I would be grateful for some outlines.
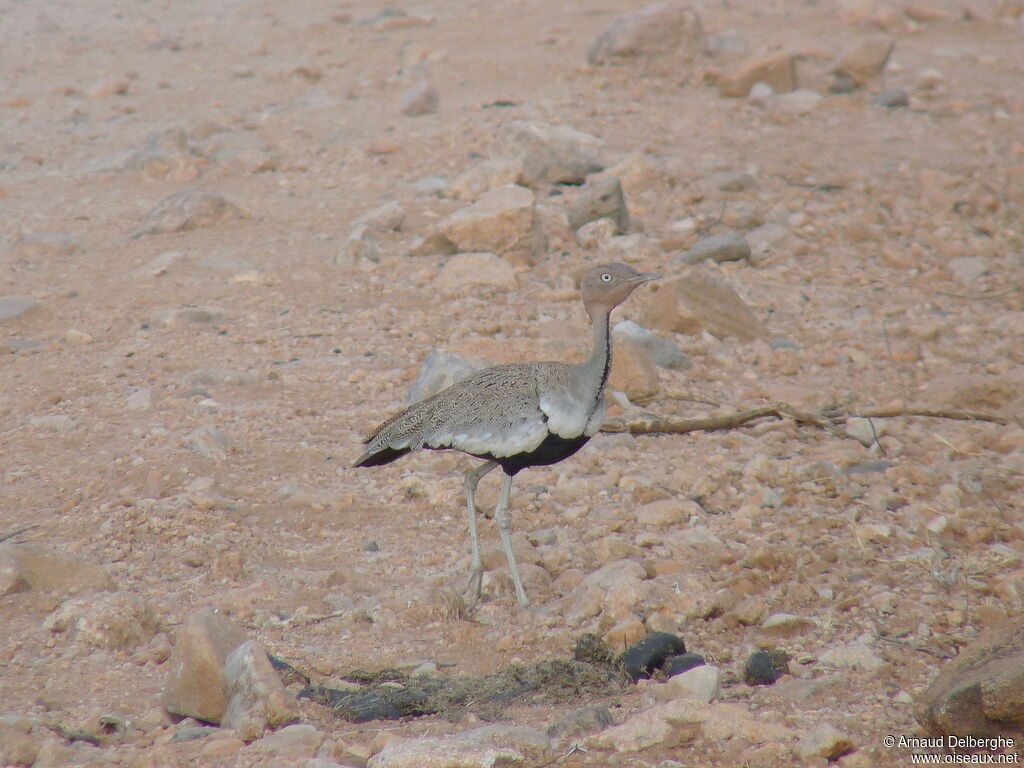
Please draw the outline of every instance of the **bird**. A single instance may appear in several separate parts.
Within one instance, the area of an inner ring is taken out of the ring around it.
[[[574,455],[600,430],[607,412],[604,395],[612,364],[611,312],[642,284],[661,277],[657,272],[640,272],[624,263],[605,263],[588,268],[579,284],[583,305],[592,323],[593,345],[588,360],[576,365],[559,362],[519,362],[486,368],[391,416],[364,439],[365,451],[354,463],[354,468],[383,466],[417,450],[456,450],[484,461],[463,474],[472,552],[472,571],[467,589],[471,611],[480,599],[483,570],[478,538],[475,493],[480,480],[498,466],[504,471],[501,492],[494,514],[519,606],[529,607],[512,546],[509,506],[513,478],[524,468],[554,464]]]

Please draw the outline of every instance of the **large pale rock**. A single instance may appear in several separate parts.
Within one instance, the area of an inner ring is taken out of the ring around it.
[[[645,297],[641,309],[641,318],[644,325],[651,328],[682,333],[700,333],[703,329],[720,338],[731,337],[746,341],[758,338],[762,332],[759,321],[750,308],[717,271],[693,266],[683,276],[658,282],[653,292]]]
[[[863,85],[880,76],[890,58],[894,46],[893,39],[883,36],[867,37],[857,43],[840,57],[834,68],[834,72],[838,75],[850,78],[859,85]]]
[[[501,290],[515,290],[518,286],[518,281],[514,270],[508,262],[492,253],[462,253],[452,257],[447,261],[434,282],[435,287],[444,294],[449,295],[457,293],[464,288],[474,286],[486,286]]]
[[[928,734],[985,737],[1003,736],[1013,738],[1019,743],[1024,737],[1024,628],[1018,627],[986,637],[964,648],[957,658],[947,663],[926,691],[917,697],[915,717]]]
[[[34,732],[34,723],[30,718],[15,715],[0,716],[0,765],[13,767],[24,766],[32,766],[39,756],[41,738],[39,734]]]
[[[439,94],[435,86],[430,81],[421,81],[413,86],[403,95],[400,105],[401,113],[408,116],[419,116],[436,112],[439,106]]]
[[[396,201],[389,201],[356,218],[353,222],[353,231],[360,230],[359,236],[378,236],[399,230],[407,214],[401,204]]]
[[[233,729],[241,739],[250,740],[261,736],[265,728],[277,728],[299,719],[299,710],[294,697],[286,691],[283,683],[271,665],[266,652],[257,642],[250,640],[238,646],[227,656],[223,672],[230,694],[226,709],[220,721],[223,727]]]
[[[533,192],[524,187],[511,184],[488,191],[475,203],[448,216],[438,223],[438,231],[455,245],[460,252],[489,252],[499,255],[514,254],[531,258],[538,258],[544,247],[543,233],[535,213],[535,200]]]
[[[31,591],[52,593],[62,596],[69,596],[113,589],[113,581],[104,569],[69,555],[37,546],[7,543],[0,546],[0,595]]]
[[[699,16],[688,4],[677,2],[663,2],[648,6],[640,11],[620,17],[611,22],[592,42],[587,53],[588,62],[594,66],[618,60],[633,58],[673,57],[682,54],[692,58],[703,54],[706,49],[706,39]]]
[[[456,738],[442,738],[422,737],[413,739],[395,738],[387,742],[383,748],[367,762],[367,768],[511,768],[524,764],[524,756],[513,748],[475,744]]]
[[[269,766],[292,765],[296,759],[303,768],[333,768],[336,764],[323,758],[321,763],[315,757],[326,739],[326,734],[307,724],[293,724],[285,727],[253,742],[240,751],[235,765],[265,765]]]
[[[55,633],[68,633],[72,639],[92,646],[109,650],[131,650],[150,641],[160,629],[154,608],[139,596],[129,592],[122,591],[81,598],[67,600],[44,621],[44,628]]]
[[[474,201],[488,191],[510,184],[514,184],[521,175],[522,165],[517,159],[499,158],[484,161],[462,173],[452,183],[450,189],[452,196],[459,200]]]
[[[577,230],[585,224],[605,217],[613,222],[619,232],[628,232],[630,222],[628,210],[619,179],[613,176],[595,177],[586,183],[580,191],[579,195],[570,207],[568,213],[568,223],[573,230]]]
[[[714,701],[719,696],[722,672],[717,666],[704,664],[672,677],[664,683],[654,687],[655,696],[660,700],[692,699],[707,703]]]
[[[8,250],[9,254],[16,258],[30,260],[50,256],[69,256],[76,252],[80,246],[79,239],[69,233],[57,232],[31,232],[22,234],[15,239]]]
[[[836,667],[859,668],[868,672],[873,672],[882,667],[886,662],[864,643],[854,642],[835,647],[825,652],[819,657],[819,661],[823,664]]]
[[[223,221],[244,216],[240,208],[221,194],[198,189],[194,189],[177,193],[162,200],[151,210],[143,224],[132,236],[133,238],[162,233],[180,232],[210,226]]]
[[[810,760],[816,757],[823,757],[831,761],[837,760],[844,755],[854,751],[856,747],[852,739],[837,728],[828,723],[821,723],[802,737],[796,747],[797,754],[804,760]]]
[[[785,51],[776,53],[751,57],[735,65],[722,74],[718,81],[718,89],[721,96],[740,98],[746,97],[755,83],[762,82],[772,87],[775,93],[785,93],[797,89],[797,80],[794,53]]]
[[[625,320],[615,324],[613,331],[616,336],[622,335],[628,337],[645,351],[655,365],[664,368],[675,370],[687,370],[693,366],[682,350],[673,342],[658,336],[632,321]]]
[[[580,184],[585,180],[587,175],[603,170],[608,165],[604,143],[600,139],[567,126],[527,121],[514,121],[492,143],[490,153],[491,159],[511,159],[520,162],[519,183],[529,187],[554,183]]]
[[[731,231],[721,234],[703,238],[692,248],[677,256],[672,261],[673,265],[681,266],[699,263],[709,258],[717,262],[733,261],[749,258],[752,250],[741,232]]]
[[[40,303],[30,298],[12,295],[0,296],[0,324],[17,318],[39,308]]]
[[[173,714],[193,717],[208,722],[219,723],[227,707],[231,690],[224,674],[224,666],[229,655],[247,640],[245,631],[225,616],[212,609],[205,609],[193,615],[178,631],[175,644],[168,665],[169,671],[162,695],[163,706]]]

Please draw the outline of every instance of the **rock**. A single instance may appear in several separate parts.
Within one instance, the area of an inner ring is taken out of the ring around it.
[[[408,400],[410,404],[426,398],[473,374],[478,368],[459,355],[440,351],[436,349],[431,351],[421,368],[417,379],[409,393]]]
[[[518,286],[518,281],[514,270],[508,262],[492,253],[463,253],[452,257],[447,261],[434,282],[434,286],[445,295],[455,294],[468,286],[488,286],[498,290],[515,290]]]
[[[400,107],[402,114],[409,116],[418,116],[435,113],[439,106],[439,93],[432,83],[428,81],[421,81],[406,91],[401,100]]]
[[[615,324],[613,333],[628,337],[645,351],[653,363],[659,367],[674,370],[688,370],[693,366],[683,351],[672,341],[660,337],[632,321],[626,320]]]
[[[44,621],[43,627],[53,633],[69,633],[72,640],[107,650],[132,650],[149,642],[160,630],[154,609],[150,604],[134,593],[122,591],[67,600]]]
[[[438,223],[438,231],[462,252],[475,253],[486,252],[502,256],[509,254],[520,256],[529,260],[537,258],[544,251],[544,236],[536,215],[534,195],[529,189],[515,185],[507,185],[487,192],[475,203],[451,214]]]
[[[946,663],[930,686],[916,697],[915,717],[928,734],[933,735],[986,738],[1000,736],[1012,738],[1018,743],[1024,736],[1024,663],[1024,630],[1017,626],[1011,629],[991,634],[966,646],[955,659]]]
[[[660,281],[641,306],[641,318],[644,325],[651,328],[682,333],[700,333],[703,329],[720,338],[734,337],[746,342],[761,336],[761,325],[751,310],[717,272],[693,266],[681,277]]]
[[[515,749],[473,744],[456,738],[422,737],[411,739],[396,737],[387,742],[382,749],[367,762],[366,768],[510,768],[524,764],[524,756]]]
[[[505,747],[527,751],[532,750],[547,750],[551,748],[551,739],[545,732],[538,729],[526,726],[510,725],[485,725],[458,734],[457,738],[470,743],[485,744],[500,747]]]
[[[5,715],[0,717],[0,765],[16,768],[35,764],[40,752],[40,736],[33,732],[33,719],[16,715]]]
[[[794,53],[783,51],[776,53],[752,57],[736,64],[723,73],[717,82],[719,94],[724,97],[742,98],[748,96],[755,83],[761,82],[768,85],[777,93],[786,93],[797,89],[797,79]]]
[[[633,715],[620,725],[605,730],[585,740],[586,747],[624,752],[638,752],[656,746],[671,748],[693,741],[701,732],[703,724],[710,719],[716,706],[690,699],[678,699],[651,708]],[[740,711],[738,707],[732,707],[729,714]]]
[[[661,499],[646,504],[636,509],[636,519],[638,524],[645,527],[656,526],[674,526],[684,522],[688,517],[677,499]]]
[[[140,388],[126,399],[125,404],[128,410],[143,411],[151,409],[153,399],[151,390],[147,388]]]
[[[871,103],[875,105],[887,108],[909,107],[909,95],[905,90],[899,89],[886,89],[871,98]]]
[[[833,69],[834,74],[840,77],[850,78],[857,86],[863,85],[881,76],[890,57],[894,46],[893,40],[889,37],[875,36],[863,39],[841,56]]]
[[[752,86],[747,97],[748,101],[752,104],[762,107],[766,107],[776,96],[775,91],[768,83],[758,82]]]
[[[174,194],[162,200],[151,210],[143,224],[131,237],[136,238],[148,235],[186,231],[209,226],[227,220],[244,216],[240,208],[220,194],[197,189],[193,189]]]
[[[707,185],[714,190],[728,192],[741,192],[757,188],[758,184],[755,178],[749,173],[745,171],[726,171],[717,173],[708,178]]]
[[[711,259],[717,262],[740,260],[750,257],[751,249],[742,233],[731,231],[724,234],[706,237],[702,239],[691,249],[673,258],[671,263],[675,266],[689,265],[699,263],[707,259]]]
[[[69,596],[113,589],[113,581],[104,569],[63,553],[54,552],[35,545],[6,543],[0,545],[0,596],[29,591]]]
[[[887,0],[840,0],[838,7],[838,15],[842,23],[856,25],[869,25],[885,30],[890,33],[905,31],[907,22],[902,9]]]
[[[172,654],[168,664],[168,677],[165,682],[161,698],[162,705],[172,714],[195,717],[206,722],[219,723],[227,707],[231,691],[224,674],[224,665],[229,655],[246,641],[246,632],[225,616],[212,609],[205,609],[193,615],[178,631]]]
[[[983,257],[961,257],[952,259],[945,266],[957,281],[967,284],[973,282],[987,272],[989,268],[989,260]]]
[[[830,761],[837,760],[841,757],[855,751],[856,747],[851,738],[829,723],[821,723],[804,735],[796,745],[797,755],[804,760],[809,760],[815,757],[823,757]]]
[[[547,736],[559,744],[564,744],[574,741],[579,737],[589,735],[600,731],[614,724],[614,720],[609,710],[601,706],[588,706],[573,711],[561,718],[547,729]]]
[[[699,16],[689,5],[678,2],[663,2],[648,6],[641,10],[615,19],[592,42],[587,53],[587,60],[592,66],[630,58],[646,58],[678,56],[682,54],[691,59],[701,55],[705,52],[706,40]]]
[[[229,693],[228,702],[220,722],[223,727],[233,729],[238,737],[247,741],[261,736],[265,728],[275,729],[299,719],[299,710],[294,696],[287,692],[282,681],[272,666],[265,650],[252,639],[238,646],[226,657],[223,674]],[[311,726],[301,726],[313,730]]]
[[[610,648],[619,649],[625,648],[641,641],[646,636],[646,630],[643,623],[639,619],[632,617],[615,625],[604,634],[603,640]]]
[[[358,229],[360,230],[358,237],[374,236],[375,237],[399,230],[406,216],[405,209],[396,201],[389,201],[358,217],[353,223],[353,232]]]
[[[582,225],[576,232],[576,240],[584,249],[596,251],[603,253],[619,231],[616,225],[610,220],[606,218],[600,218]]]
[[[775,613],[765,620],[761,627],[761,631],[770,636],[788,638],[795,637],[818,627],[817,623],[812,619],[787,613]]]
[[[228,457],[229,453],[237,450],[237,444],[233,439],[217,428],[210,426],[204,426],[192,431],[186,438],[185,443],[188,448],[205,458],[217,461],[222,461]]]
[[[72,328],[65,332],[64,338],[67,343],[74,345],[83,345],[93,343],[94,338],[88,333]]]
[[[807,114],[814,110],[824,98],[814,91],[801,88],[776,96],[767,103],[768,111],[774,115],[799,116]]]
[[[64,433],[72,431],[75,427],[75,422],[71,417],[65,414],[54,414],[50,415],[40,416],[30,418],[29,425],[35,428],[60,433]]]
[[[288,765],[297,759],[303,768],[314,768],[308,764],[314,761],[327,736],[309,724],[288,725],[275,733],[270,733],[247,746],[240,752],[238,765]]]
[[[525,121],[513,121],[491,145],[490,154],[492,159],[516,160],[520,165],[518,183],[530,187],[554,183],[579,184],[585,181],[587,175],[601,171],[607,166],[604,143],[600,139],[567,126]]]
[[[783,255],[791,255],[800,244],[800,240],[786,227],[773,222],[767,222],[748,233],[747,237],[751,247],[751,256],[760,259],[776,254]]]
[[[0,296],[0,324],[18,318],[39,308],[40,304],[35,300],[24,297],[12,295]]]
[[[618,231],[623,233],[628,231],[630,222],[628,210],[619,179],[613,176],[605,176],[592,179],[583,186],[579,195],[570,207],[568,213],[569,226],[575,231],[586,223],[603,218],[613,221]]]
[[[677,676],[706,663],[704,658],[698,654],[689,652],[669,657],[663,664],[660,671],[669,678]],[[650,623],[650,617],[647,622]]]
[[[784,651],[779,650],[771,651],[760,650],[751,654],[744,668],[744,680],[747,685],[770,685],[777,681],[782,675],[789,673],[789,655]]]
[[[847,420],[843,426],[844,431],[859,442],[866,447],[870,447],[881,437],[887,434],[887,430],[885,420],[875,420],[866,418],[852,417]]]
[[[452,196],[459,200],[474,201],[488,191],[505,185],[514,184],[520,176],[522,171],[522,161],[504,158],[486,160],[464,172],[453,181],[450,189]]]
[[[33,232],[18,236],[10,246],[9,253],[15,258],[28,260],[51,256],[69,256],[75,253],[80,247],[80,242],[74,235],[58,232]]]
[[[651,634],[636,644],[627,649],[623,661],[623,667],[626,672],[634,681],[644,678],[649,678],[670,657],[686,653],[685,645],[682,639],[671,633],[657,632]]]
[[[152,319],[153,324],[168,327],[174,327],[186,325],[209,325],[218,326],[227,322],[227,318],[223,310],[213,307],[185,307],[185,308],[161,310],[154,315]]]
[[[749,49],[747,42],[740,34],[734,31],[729,31],[720,35],[714,36],[709,39],[707,44],[707,48],[709,55],[719,58],[733,58],[746,55]]]
[[[608,382],[608,389],[623,392],[630,400],[638,400],[654,396],[660,391],[660,378],[657,368],[643,348],[627,337],[620,337],[617,341],[612,363],[612,369]]]
[[[687,699],[687,698],[708,703],[718,698],[720,692],[721,670],[715,666],[703,664],[670,678],[667,682],[655,689],[657,697],[662,700]]]
[[[873,672],[882,667],[885,663],[873,650],[864,643],[855,642],[835,647],[822,654],[819,658],[820,663],[830,666],[852,668],[858,667],[868,672]]]

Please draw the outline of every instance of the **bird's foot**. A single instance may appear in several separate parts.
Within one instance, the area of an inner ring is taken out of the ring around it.
[[[467,612],[471,614],[476,608],[481,598],[483,569],[475,567],[471,573],[469,581],[466,588],[463,593],[466,597]]]

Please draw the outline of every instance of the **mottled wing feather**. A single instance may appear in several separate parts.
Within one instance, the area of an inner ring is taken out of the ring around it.
[[[568,366],[558,363],[518,363],[485,369],[389,418],[368,438],[366,451],[357,463],[362,463],[382,450],[418,450],[422,448],[450,448],[477,455],[489,455],[500,458],[533,451],[552,433],[567,438],[579,437],[587,428],[589,414],[585,412],[585,406],[574,401],[570,392]],[[553,420],[557,429],[550,428]]]

